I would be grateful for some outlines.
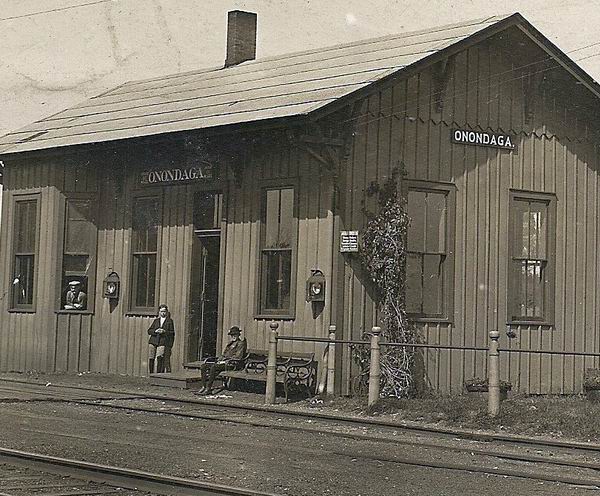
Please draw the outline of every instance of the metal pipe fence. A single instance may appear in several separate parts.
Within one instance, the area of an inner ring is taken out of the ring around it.
[[[278,334],[278,324],[274,322],[270,324],[271,330],[269,341],[269,361],[273,369],[276,362],[278,341],[292,341],[320,343],[327,344],[325,362],[327,369],[327,394],[333,395],[335,375],[335,345],[370,346],[370,361],[368,385],[368,403],[370,407],[380,398],[380,361],[381,347],[401,347],[417,349],[427,349],[465,351],[479,351],[488,353],[488,413],[492,416],[496,416],[500,410],[500,389],[499,356],[504,353],[519,353],[587,357],[600,358],[600,353],[572,351],[562,351],[515,348],[500,348],[498,345],[500,333],[496,330],[489,331],[489,347],[440,345],[423,343],[406,343],[384,342],[380,341],[381,331],[380,327],[373,327],[370,333],[370,341],[336,339],[336,325],[329,326],[329,338],[287,336]],[[275,400],[275,378],[272,372],[271,385],[267,382],[267,393],[266,402],[271,405]]]

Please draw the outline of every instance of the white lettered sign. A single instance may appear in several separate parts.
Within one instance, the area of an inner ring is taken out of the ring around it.
[[[452,142],[459,144],[485,146],[511,150],[515,150],[516,146],[514,142],[514,138],[509,135],[496,133],[490,133],[482,131],[465,130],[457,129],[452,131]]]
[[[358,238],[359,234],[358,231],[341,231],[340,242],[340,253],[350,253],[359,251],[359,247]]]
[[[152,185],[174,183],[193,181],[209,180],[213,178],[213,170],[210,164],[204,162],[203,164],[189,167],[174,168],[145,171],[141,173],[141,183],[147,185]]]

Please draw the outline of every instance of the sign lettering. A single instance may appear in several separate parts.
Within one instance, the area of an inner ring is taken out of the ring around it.
[[[358,231],[341,231],[340,242],[340,253],[350,253],[359,251],[359,243],[358,241],[359,235]]]
[[[504,149],[515,150],[516,146],[513,142],[513,138],[509,135],[485,132],[481,131],[463,130],[456,129],[452,131],[452,143],[471,145],[477,145],[500,148]]]
[[[213,179],[213,167],[209,164],[201,164],[201,165],[183,168],[144,171],[141,175],[141,183],[147,185],[173,183],[188,181],[210,180]]]

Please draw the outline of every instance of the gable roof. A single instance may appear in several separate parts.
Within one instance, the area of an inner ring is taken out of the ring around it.
[[[82,144],[110,141],[181,131],[309,115],[399,72],[463,42],[474,42],[515,24],[526,24],[533,36],[539,38],[571,64],[593,84],[597,83],[537,31],[519,13],[508,16],[498,16],[425,30],[388,36],[321,49],[300,52],[245,62],[233,67],[202,70],[126,83],[80,104],[0,138],[0,153],[16,153]]]

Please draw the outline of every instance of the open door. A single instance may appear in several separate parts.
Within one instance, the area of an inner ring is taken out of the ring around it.
[[[205,192],[201,191],[194,194],[194,236],[192,250],[190,309],[190,326],[188,340],[188,363],[197,362],[208,356],[216,356],[216,351],[218,312],[219,303],[218,298],[220,267],[220,227],[222,196],[221,192],[211,191]]]

